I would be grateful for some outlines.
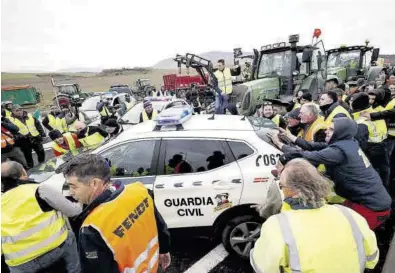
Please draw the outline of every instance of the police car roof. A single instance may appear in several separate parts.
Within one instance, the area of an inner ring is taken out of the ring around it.
[[[141,136],[144,135],[144,137],[151,137],[167,135],[180,134],[180,132],[201,131],[218,131],[220,135],[224,133],[220,131],[254,131],[254,129],[248,120],[249,119],[242,120],[243,116],[233,115],[216,115],[213,121],[207,119],[213,115],[193,115],[190,119],[186,121],[182,124],[184,130],[178,131],[173,131],[165,129],[158,131],[153,131],[156,125],[155,121],[148,121],[134,126],[129,129],[125,130],[122,134],[118,136],[117,141],[122,142],[130,139],[143,137]]]

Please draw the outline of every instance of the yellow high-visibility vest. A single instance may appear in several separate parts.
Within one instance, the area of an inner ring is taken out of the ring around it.
[[[373,269],[379,260],[379,252],[375,235],[373,231],[369,229],[365,219],[355,211],[340,205],[325,205],[319,208],[312,209],[288,210],[270,217],[263,223],[260,236],[250,254],[250,262],[256,272],[280,272],[280,266],[285,273],[302,272],[312,272],[329,273],[338,272],[357,273],[364,272],[364,268]],[[316,255],[316,253],[325,253],[325,255]]]
[[[157,115],[158,114],[156,110],[153,110],[151,119],[149,118],[145,110],[143,110],[142,115],[143,121],[152,120],[154,120]]]
[[[369,137],[368,142],[371,143],[379,143],[386,139],[387,137],[387,133],[388,133],[386,124],[385,120],[381,120],[371,121],[365,118],[360,116],[361,111],[359,112],[353,113],[354,120],[359,124],[365,124],[368,128],[369,133]],[[371,113],[375,111],[371,108],[367,108],[369,109],[364,110],[364,112]]]
[[[5,116],[6,118],[10,118],[12,116],[12,112],[6,109],[5,110]]]
[[[350,113],[343,107],[339,105],[330,113],[330,115],[325,119],[325,123],[330,124],[332,121],[333,123],[333,118],[338,114],[342,113],[346,115],[348,118],[352,119]]]
[[[295,103],[291,111],[296,109],[301,108],[301,104],[297,103]]]
[[[103,118],[104,117],[112,116],[112,115],[108,108],[104,105],[101,111],[100,110],[100,114]]]
[[[66,133],[62,136],[66,138],[69,148],[69,150],[67,150],[63,148],[58,144],[54,141],[53,140],[52,147],[52,148],[60,153],[65,154],[71,151],[72,155],[77,155],[78,153],[78,151],[75,144],[74,138],[73,138],[71,133]]]
[[[26,124],[25,124],[17,118],[11,117],[9,119],[13,124],[19,128],[19,133],[25,136],[29,134],[30,132],[31,136],[35,137],[39,135],[39,133],[35,125],[35,122],[33,116],[30,114],[28,114],[28,119],[26,119]]]
[[[281,115],[277,114],[271,119],[278,127],[280,123],[280,116]]]
[[[55,117],[51,114],[48,114],[49,125],[55,130],[59,130],[61,133],[68,132],[68,127],[66,121],[67,120],[63,117],[64,118]]]
[[[232,83],[231,72],[230,68],[225,68],[223,71],[217,70],[214,74],[216,77],[218,81],[218,86],[220,90],[221,90],[223,94],[228,94],[232,93]]]
[[[90,127],[88,127],[86,133],[85,137],[80,139],[79,140],[82,145],[86,147],[98,146],[99,145],[105,141],[105,139],[101,134],[97,132],[91,135],[89,135],[89,131]]]
[[[7,265],[12,266],[17,266],[30,261],[54,249],[63,243],[67,239],[68,232],[64,218],[57,214],[55,210],[48,212],[43,212],[40,207],[36,199],[35,194],[39,184],[28,184],[21,185],[3,194],[1,200],[1,212],[2,216],[1,231],[2,249]]]

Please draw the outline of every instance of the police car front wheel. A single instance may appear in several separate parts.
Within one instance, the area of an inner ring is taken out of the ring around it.
[[[233,218],[225,227],[222,233],[222,242],[226,250],[231,254],[235,254],[244,259],[248,259],[250,251],[253,248],[256,241],[259,238],[261,229],[262,221],[258,218],[252,215],[245,215]]]

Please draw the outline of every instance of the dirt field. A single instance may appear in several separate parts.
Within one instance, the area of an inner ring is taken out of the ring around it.
[[[57,83],[78,83],[80,86],[83,92],[101,92],[108,91],[111,85],[118,84],[127,84],[134,86],[135,81],[140,78],[146,78],[151,79],[151,81],[158,89],[163,83],[163,75],[173,73],[177,73],[177,70],[163,70],[155,69],[157,70],[152,70],[146,74],[134,72],[123,72],[126,74],[118,75],[102,75],[98,73],[63,73],[54,77]],[[49,74],[31,74],[25,73],[21,74],[13,73],[1,73],[1,86],[14,85],[22,85],[27,84],[36,87],[43,95],[43,100],[40,104],[41,108],[50,104],[54,94]]]

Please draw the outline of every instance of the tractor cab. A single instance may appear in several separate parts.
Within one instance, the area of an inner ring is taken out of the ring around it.
[[[244,87],[245,94],[239,107],[240,114],[248,116],[254,114],[257,108],[265,101],[271,101],[277,108],[291,105],[293,97],[298,91],[309,92],[313,95],[313,98],[317,98],[323,86],[324,82],[321,70],[322,63],[324,59],[325,52],[321,40],[314,45],[298,46],[299,35],[291,35],[289,38],[289,45],[283,42],[270,45],[262,46],[258,56],[258,60],[253,68],[252,81],[244,83],[236,88],[239,90]]]
[[[80,88],[79,84],[75,83],[67,83],[59,84],[55,83],[54,79],[51,77],[52,84],[55,90],[55,95],[56,95],[53,99],[53,103],[55,106],[80,107],[82,102],[89,96],[87,93],[83,93]]]
[[[338,48],[332,49],[327,51],[327,56],[326,69],[327,79],[332,78],[336,78],[339,83],[346,82],[350,78],[366,78],[366,76],[373,67],[374,67],[379,55],[379,48],[370,47],[366,45],[364,46],[342,46]]]

